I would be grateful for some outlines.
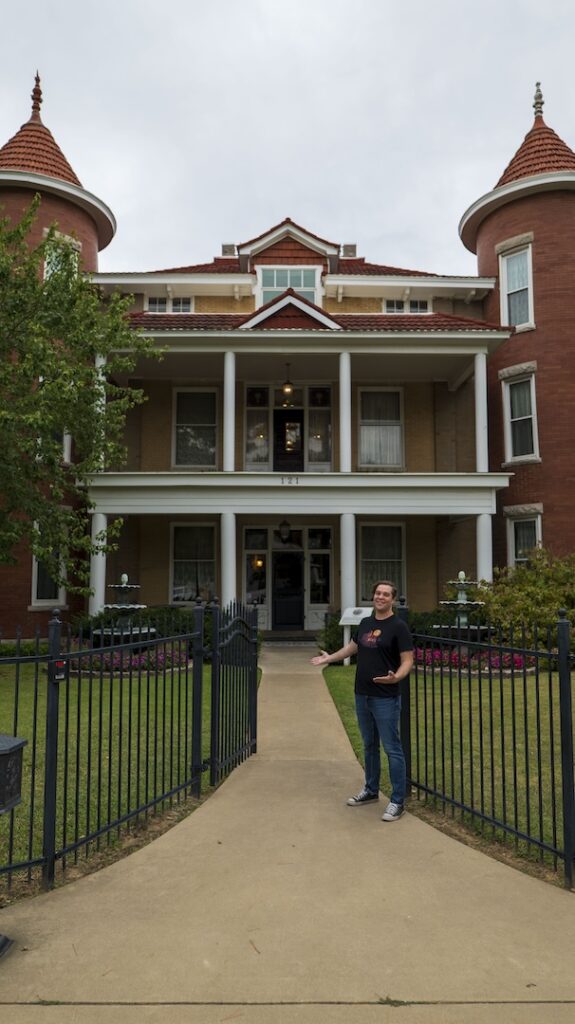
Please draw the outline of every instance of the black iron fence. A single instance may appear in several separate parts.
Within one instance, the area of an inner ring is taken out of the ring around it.
[[[558,622],[547,630],[506,629],[471,624],[464,629],[440,627],[429,634],[414,633],[416,659],[409,686],[405,688],[402,711],[402,737],[408,763],[408,774],[418,799],[430,800],[492,837],[558,870],[562,865],[566,887],[572,887],[575,851],[574,731],[572,685],[573,656],[570,645],[569,624],[562,612]]]
[[[200,797],[203,785],[216,785],[237,765],[257,749],[257,610],[236,604],[222,610],[215,604],[193,609],[183,630],[181,620],[170,627],[164,615],[160,634],[149,617],[145,627],[132,622],[80,633],[64,626],[55,612],[46,640],[37,636],[33,642],[17,640],[6,657],[6,644],[0,644],[0,733],[26,738],[21,805],[0,817],[0,877],[10,886],[15,876],[31,878],[40,870],[45,887],[53,883],[56,871],[111,844],[131,823],[140,822],[155,808],[172,807],[189,796]]]

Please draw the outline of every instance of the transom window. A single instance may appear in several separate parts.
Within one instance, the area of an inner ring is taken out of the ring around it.
[[[292,289],[305,298],[312,302],[316,301],[316,269],[281,267],[283,268],[265,268],[261,270],[262,292],[262,303],[265,304],[280,295],[288,289]]]
[[[403,464],[403,439],[402,394],[400,390],[384,389],[362,389],[359,398],[359,463],[362,468],[401,468]]]
[[[502,323],[512,326],[530,326],[534,324],[531,264],[531,253],[530,246],[500,256],[501,313]]]
[[[216,468],[217,428],[217,403],[215,391],[190,389],[176,392],[175,405],[175,426],[174,465],[197,466],[203,468]]]
[[[507,461],[539,457],[535,399],[535,377],[531,374],[528,378],[503,382],[503,389],[505,420],[505,452]]]

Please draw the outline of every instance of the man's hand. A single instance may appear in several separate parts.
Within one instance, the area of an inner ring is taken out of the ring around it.
[[[329,663],[329,656],[327,652],[321,651],[320,655],[315,656],[311,659],[311,663],[315,666],[319,666],[324,665]]]
[[[385,676],[381,676],[373,677],[373,682],[376,684],[390,684],[397,683],[401,680],[396,679],[396,674],[391,671]]]

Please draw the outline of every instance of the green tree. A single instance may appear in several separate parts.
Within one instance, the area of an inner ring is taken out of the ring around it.
[[[88,593],[89,555],[93,550],[108,550],[122,525],[117,521],[93,545],[90,534],[90,509],[86,491],[90,477],[106,466],[120,466],[125,456],[122,439],[127,411],[144,399],[141,391],[118,383],[142,355],[152,355],[152,342],[130,329],[127,316],[129,300],[116,295],[105,305],[90,278],[78,272],[78,249],[52,227],[38,246],[29,245],[29,235],[41,199],[37,196],[17,227],[0,219],[0,563],[15,563],[19,544],[26,539],[38,559],[42,560],[54,581],[78,593]],[[71,436],[72,460],[64,459],[64,437]]]
[[[476,596],[485,602],[485,616],[491,621],[517,625],[521,624],[545,626],[555,624],[559,608],[565,608],[572,620],[575,607],[575,553],[562,557],[555,557],[544,548],[532,550],[527,562],[513,568],[507,567],[495,571],[493,582],[482,586]]]

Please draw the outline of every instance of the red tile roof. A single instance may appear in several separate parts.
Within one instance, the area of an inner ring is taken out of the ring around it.
[[[428,272],[416,270],[411,270],[366,262],[362,256],[361,258],[340,258],[338,272],[339,275],[367,275],[390,276],[427,276],[434,277],[446,275],[437,275],[432,272]]]
[[[159,270],[147,272],[145,273],[179,273],[183,274],[204,273],[219,273],[223,274],[236,273],[240,273],[239,258],[227,258],[216,257],[212,262],[172,268],[163,268]]]
[[[20,129],[0,150],[0,169],[8,169],[45,175],[65,181],[81,187],[81,183],[48,129],[43,124],[40,117],[40,105],[42,101],[39,76],[36,74],[36,83],[32,95],[32,113],[30,119]]]
[[[358,331],[408,333],[426,333],[467,332],[509,330],[497,324],[441,313],[407,315],[389,314],[361,314],[333,315],[322,312],[346,331],[354,332]],[[130,322],[133,327],[151,331],[233,331],[254,317],[260,310],[248,315],[242,314],[157,314],[142,312],[130,314]],[[319,323],[310,319],[303,330],[330,330]],[[254,326],[253,330],[266,330],[266,320]],[[269,327],[274,330],[273,319]]]
[[[339,250],[339,243],[329,241],[318,236],[294,222],[291,218],[287,217],[281,222],[268,229],[264,232],[257,236],[241,243],[238,247],[238,249],[255,243],[268,236],[282,227],[290,228],[294,228],[306,235],[324,244],[335,247]]]
[[[526,136],[524,140],[495,186],[497,188],[524,177],[567,170],[575,172],[575,154],[552,129],[547,126],[540,113],[535,118],[533,126]]]

